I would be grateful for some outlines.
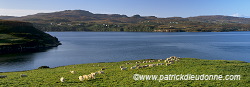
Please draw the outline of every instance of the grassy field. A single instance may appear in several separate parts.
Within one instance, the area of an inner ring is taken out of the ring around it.
[[[12,72],[0,73],[0,75],[7,75],[7,78],[0,78],[0,87],[10,87],[14,86],[19,87],[37,87],[42,86],[49,87],[53,87],[68,86],[75,87],[104,86],[130,86],[134,87],[145,86],[147,87],[176,86],[180,87],[185,86],[203,86],[208,87],[206,86],[223,87],[250,87],[250,63],[239,61],[214,60],[206,60],[191,58],[181,58],[180,60],[169,66],[164,65],[139,69],[135,69],[121,70],[119,66],[124,66],[129,68],[132,66],[134,66],[136,61],[146,61],[144,60],[137,60],[116,62],[106,63],[94,63],[74,65],[64,66],[59,67],[55,68],[43,69],[39,69],[27,71],[17,72]],[[157,80],[134,80],[133,77],[134,74],[149,75],[158,75],[181,74],[187,74],[200,75],[204,74],[211,75],[241,75],[240,80],[164,80],[160,82]],[[95,77],[97,78],[93,80],[83,81],[79,81],[78,78],[81,75],[89,74],[93,72],[99,71],[103,68],[107,68],[104,70],[105,74],[100,74]],[[140,63],[140,65],[153,64],[160,62],[154,62],[152,63]],[[64,77],[66,79],[65,82],[60,82],[60,77]],[[21,73],[29,76],[27,77],[20,77]],[[126,65],[127,61],[133,64]],[[75,71],[75,74],[70,73],[70,71]]]
[[[8,45],[15,44],[19,44],[23,42],[27,42],[27,40],[23,38],[18,37],[8,34],[0,34],[0,45]]]

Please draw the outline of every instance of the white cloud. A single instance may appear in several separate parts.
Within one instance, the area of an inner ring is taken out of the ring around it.
[[[0,15],[9,16],[23,16],[30,15],[38,13],[44,13],[51,12],[55,12],[51,10],[36,10],[22,9],[4,9],[0,8]]]

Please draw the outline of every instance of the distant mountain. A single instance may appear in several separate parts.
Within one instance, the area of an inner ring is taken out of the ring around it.
[[[191,17],[187,18],[191,21],[195,21],[206,22],[211,22],[226,23],[241,23],[250,24],[250,18],[236,17],[230,16],[216,15],[212,15],[210,16],[203,16]]]
[[[63,11],[49,13],[39,13],[34,15],[30,15],[21,17],[0,17],[8,20],[13,20],[24,21],[33,23],[35,27],[41,30],[46,31],[118,31],[141,32],[139,31],[148,32],[210,32],[233,31],[249,31],[250,29],[249,24],[250,26],[250,19],[248,18],[237,17],[217,15],[203,16],[192,17],[184,18],[180,17],[158,18],[154,16],[144,16],[136,15],[129,17],[125,15],[115,14],[95,14],[88,11],[80,10],[67,10]]]
[[[16,18],[14,16],[0,16],[0,19],[5,19]]]

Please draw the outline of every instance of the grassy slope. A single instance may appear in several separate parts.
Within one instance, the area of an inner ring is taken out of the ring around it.
[[[19,37],[14,36],[9,34],[0,34],[0,45],[5,45],[18,44],[22,44],[24,42],[28,42],[29,40]]]
[[[129,67],[134,65],[137,60],[107,63],[96,63],[84,64],[64,66],[51,69],[42,69],[26,71],[18,72],[14,72],[0,73],[0,75],[7,75],[7,78],[0,78],[0,86],[7,86],[5,87],[14,86],[45,86],[49,87],[68,86],[208,86],[241,87],[245,87],[250,86],[250,63],[246,63],[239,61],[214,60],[205,60],[190,58],[181,58],[181,60],[176,63],[169,66],[163,66],[151,67],[140,69],[121,71],[119,66],[123,65]],[[135,73],[138,74],[160,75],[177,74],[189,74],[198,75],[202,74],[217,75],[241,75],[241,80],[223,81],[216,80],[204,81],[206,80],[200,81],[191,80],[187,81],[184,80],[180,81],[175,80],[171,81],[155,81],[151,80],[147,81],[146,80],[142,81],[136,81],[132,78]],[[106,68],[105,73],[97,76],[97,79],[93,80],[80,82],[77,77],[84,74],[88,74],[98,71],[102,68]],[[62,83],[58,81],[62,77],[66,78],[66,82]],[[25,74],[29,76],[21,78],[19,74]],[[71,75],[70,70],[76,71],[76,73]],[[129,65],[125,65],[126,62],[134,63]],[[145,64],[140,64],[143,65]]]
[[[13,21],[0,20],[0,45],[20,44],[30,43],[31,41],[34,45],[36,44],[45,45],[58,44],[59,42],[56,38],[33,27],[34,26],[30,23],[25,22]]]

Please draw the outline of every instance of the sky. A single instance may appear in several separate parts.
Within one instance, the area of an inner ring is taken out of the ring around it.
[[[246,17],[250,18],[250,0],[0,0],[0,15],[5,16],[21,16],[32,15],[38,13],[46,13],[58,11],[69,10],[84,10],[89,11],[93,13],[110,14],[119,14],[131,16],[138,14],[142,16],[146,16],[167,17],[191,17],[205,15],[221,15],[241,17]]]

